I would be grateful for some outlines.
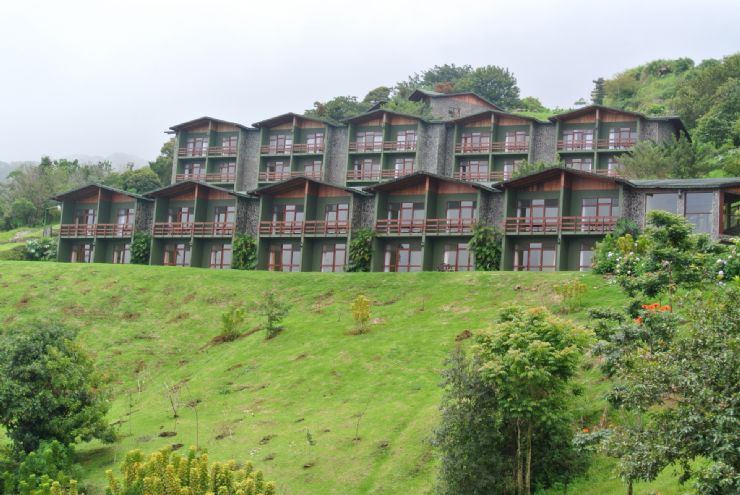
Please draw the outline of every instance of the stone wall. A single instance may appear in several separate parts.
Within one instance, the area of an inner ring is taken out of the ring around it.
[[[364,228],[373,228],[375,217],[375,196],[367,196],[355,195],[354,198],[351,229],[355,232]]]
[[[436,119],[447,119],[463,117],[485,111],[490,109],[490,107],[482,104],[478,104],[462,102],[451,98],[439,97],[428,98],[428,100],[432,116]],[[451,115],[451,106],[459,110],[459,114],[455,115]]]
[[[556,148],[556,139],[555,124],[538,124],[534,124],[533,149],[533,162],[542,161],[550,163],[555,161],[557,153]]]
[[[260,203],[259,198],[238,198],[237,202],[236,223],[235,227],[236,233],[245,233],[251,235],[256,238],[258,235],[258,231],[260,216],[259,207]]]
[[[345,186],[346,180],[349,131],[347,127],[329,127],[326,141],[325,158],[325,162],[326,170],[324,174],[324,180],[329,183],[341,186]]]
[[[414,171],[424,171],[437,174],[444,174],[444,160],[446,145],[446,126],[443,124],[422,124],[421,134],[418,141],[419,145],[417,156],[418,163]]]
[[[259,130],[249,131],[243,131],[239,153],[240,157],[237,174],[238,182],[234,188],[238,191],[250,191],[257,188],[260,153],[260,134]]]

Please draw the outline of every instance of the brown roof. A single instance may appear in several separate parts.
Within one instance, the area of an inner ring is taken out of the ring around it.
[[[264,127],[268,128],[287,122],[292,122],[293,118],[318,122],[336,127],[337,125],[325,119],[297,114],[292,112],[289,112],[251,124],[258,129]]]
[[[100,184],[89,184],[54,196],[50,199],[57,201],[63,201],[69,199],[75,199],[87,197],[101,189],[120,194],[126,195],[136,199],[140,199],[149,201],[149,199],[141,195],[115,188]]]
[[[303,185],[307,182],[348,192],[353,194],[368,195],[366,192],[359,189],[341,186],[320,181],[306,177],[295,177],[259,188],[249,193],[258,196],[265,194],[274,194],[293,189],[297,186]]]
[[[247,130],[250,129],[249,127],[238,123],[227,121],[206,116],[204,116],[199,118],[179,124],[170,127],[170,130],[175,131],[188,128],[201,123],[212,121],[224,124],[236,126],[236,127]]]
[[[165,197],[173,196],[192,189],[196,186],[204,187],[215,190],[227,193],[235,197],[250,198],[248,194],[238,192],[227,189],[203,182],[190,180],[185,181],[163,187],[146,193],[146,196],[150,198]]]
[[[469,186],[473,188],[494,192],[495,189],[480,183],[464,181],[424,171],[418,171],[411,174],[374,185],[365,187],[364,189],[371,192],[391,190],[411,184],[416,183],[420,180],[424,179],[428,177],[438,181],[449,182]]]

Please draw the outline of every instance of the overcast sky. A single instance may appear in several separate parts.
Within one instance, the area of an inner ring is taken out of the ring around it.
[[[302,112],[316,101],[339,95],[363,95],[378,85],[390,85],[435,64],[497,65],[509,68],[517,77],[522,96],[535,95],[547,106],[568,106],[581,97],[588,97],[593,80],[657,58],[718,58],[740,50],[740,1],[574,0],[355,1],[321,0],[315,1],[113,0],[0,0],[0,161],[37,160],[43,154],[60,157],[76,154],[103,155],[122,152],[153,160],[169,126],[204,115],[248,124],[289,111]]]

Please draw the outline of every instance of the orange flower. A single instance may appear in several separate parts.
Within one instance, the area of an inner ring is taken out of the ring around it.
[[[665,305],[660,308],[660,311],[671,311],[671,306],[667,305]]]
[[[589,433],[589,428],[583,428],[582,431],[584,433]]]
[[[643,322],[643,318],[639,316],[632,321],[637,324],[641,324]]]

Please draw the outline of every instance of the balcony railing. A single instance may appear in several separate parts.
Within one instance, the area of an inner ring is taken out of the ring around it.
[[[153,228],[153,235],[156,237],[188,237],[192,236],[194,224],[194,222],[171,223],[169,222],[155,222]]]
[[[377,181],[383,179],[390,179],[403,177],[412,174],[413,170],[403,169],[405,170],[384,170],[364,171],[348,170],[346,177],[348,181]]]
[[[262,145],[260,148],[260,154],[285,154],[314,153],[323,153],[325,148],[323,143],[312,144],[302,143],[294,143],[296,144],[274,145]]]
[[[561,151],[583,151],[594,150],[595,143],[592,141],[573,141],[557,140],[557,149]]]
[[[133,233],[134,226],[131,224],[62,224],[60,227],[60,237],[130,237]]]
[[[560,232],[571,233],[607,233],[613,231],[618,218],[614,216],[567,216],[563,217],[507,217],[505,221],[505,233],[556,233]]]
[[[208,148],[208,156],[220,157],[227,156],[236,156],[237,152],[237,146],[213,146]]]
[[[393,151],[415,151],[417,148],[417,141],[409,141],[403,142],[395,141],[373,142],[359,142],[355,141],[349,143],[349,152],[370,152]]]
[[[598,139],[597,142],[598,149],[616,150],[629,149],[635,146],[637,140],[633,138],[617,139],[609,138],[604,139]]]
[[[234,183],[236,179],[236,174],[209,173],[205,174],[201,173],[202,174],[176,174],[175,178],[176,182],[181,182],[190,180],[195,181],[201,181],[217,183]]]
[[[208,147],[204,147],[198,148],[177,148],[177,157],[206,157],[208,153]]]
[[[447,234],[471,234],[475,219],[452,219],[443,218],[439,219],[416,219],[412,220],[402,219],[380,219],[376,221],[375,230],[377,234],[386,235],[413,235],[428,234],[432,235]]]
[[[308,220],[304,222],[304,233],[307,235],[346,235],[349,230],[349,225],[347,221]]]
[[[235,146],[205,146],[198,148],[177,148],[177,157],[207,157],[205,156],[217,157],[236,156],[238,148]]]
[[[464,172],[458,171],[453,173],[453,178],[468,181],[477,181],[488,182],[506,180],[510,179],[512,175],[511,173],[500,171],[472,172]]]
[[[153,232],[154,237],[188,237],[192,236],[201,237],[229,237],[233,235],[234,231],[234,222],[184,222],[180,223],[160,222],[154,223]]]
[[[496,141],[498,142],[480,143],[458,143],[455,147],[455,153],[482,153],[499,152],[522,153],[528,152],[529,148],[529,142],[527,141],[508,142],[504,141]]]
[[[260,235],[289,235],[294,236],[302,234],[304,229],[304,221],[268,221],[260,221],[259,232]]]
[[[258,175],[258,180],[262,182],[271,182],[284,180],[295,177],[303,177],[321,180],[322,174],[321,170],[315,171],[310,171],[300,170],[298,171],[272,172],[260,172]]]

